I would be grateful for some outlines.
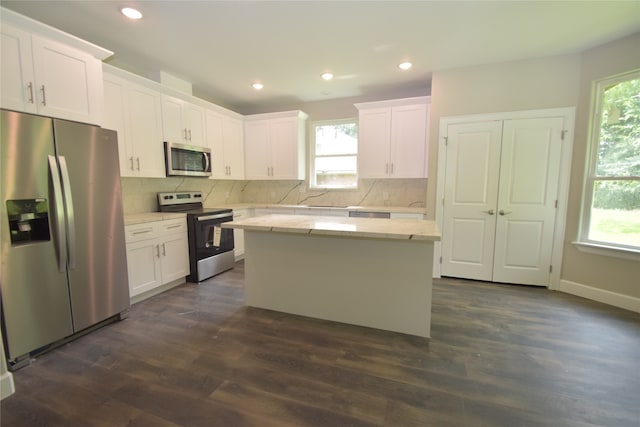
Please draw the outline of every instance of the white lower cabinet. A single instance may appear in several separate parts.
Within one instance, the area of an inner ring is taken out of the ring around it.
[[[126,245],[130,294],[132,298],[145,293],[153,294],[153,290],[171,282],[183,279],[189,274],[188,245],[186,219],[171,219],[173,220],[156,221],[126,226]]]

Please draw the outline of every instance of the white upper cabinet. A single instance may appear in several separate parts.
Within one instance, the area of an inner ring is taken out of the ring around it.
[[[134,81],[135,77],[125,72],[109,67],[109,71],[104,72],[104,122],[103,127],[118,130],[118,139],[121,176],[136,177],[165,177],[162,130],[161,98],[159,92]]]
[[[162,99],[163,130],[164,140],[175,143],[180,143],[199,146],[205,146],[205,109],[199,106],[178,98],[163,94]]]
[[[33,113],[37,113],[37,105],[35,101],[35,80],[33,74],[33,67],[31,43],[31,33],[3,24],[0,29],[1,41],[1,100],[3,108]]]
[[[206,137],[207,145],[212,149],[212,179],[234,179],[239,180],[244,179],[244,156],[243,133],[243,121],[238,117],[233,117],[209,110],[206,111]]]
[[[275,180],[285,180],[289,179],[300,180],[305,178],[305,123],[308,115],[301,111],[287,111],[289,112],[259,114],[246,116],[244,125],[245,139],[245,171],[246,179]]]
[[[0,101],[2,108],[93,124],[102,125],[103,88],[101,60],[111,55],[111,52],[5,9],[2,9],[1,42],[1,96]]]
[[[418,97],[395,100],[355,104],[359,111],[358,170],[358,178],[427,178],[428,132],[428,112],[430,97]]]

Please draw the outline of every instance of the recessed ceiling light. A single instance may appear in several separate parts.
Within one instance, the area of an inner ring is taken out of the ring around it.
[[[403,70],[407,70],[411,68],[412,67],[412,63],[410,62],[403,62],[399,64],[398,67]]]
[[[326,80],[330,80],[333,79],[334,75],[333,74],[329,72],[324,72],[326,73],[321,74],[322,79]]]
[[[142,18],[142,13],[139,11],[135,9],[127,7],[125,7],[121,9],[121,13],[127,17],[134,20],[138,20]]]
[[[262,83],[256,82],[252,84],[252,86],[255,90],[259,90],[263,89],[264,85]]]

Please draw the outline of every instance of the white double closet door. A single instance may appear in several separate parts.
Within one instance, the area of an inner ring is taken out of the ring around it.
[[[555,224],[563,126],[563,118],[532,118],[451,124],[447,127],[446,163],[443,215],[441,275],[498,282],[545,286],[549,284]]]

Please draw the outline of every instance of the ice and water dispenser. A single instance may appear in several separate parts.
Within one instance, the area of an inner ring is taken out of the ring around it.
[[[11,241],[12,245],[17,245],[40,241],[49,241],[50,237],[48,205],[47,200],[42,198],[38,199],[6,200],[6,206],[9,223]]]

